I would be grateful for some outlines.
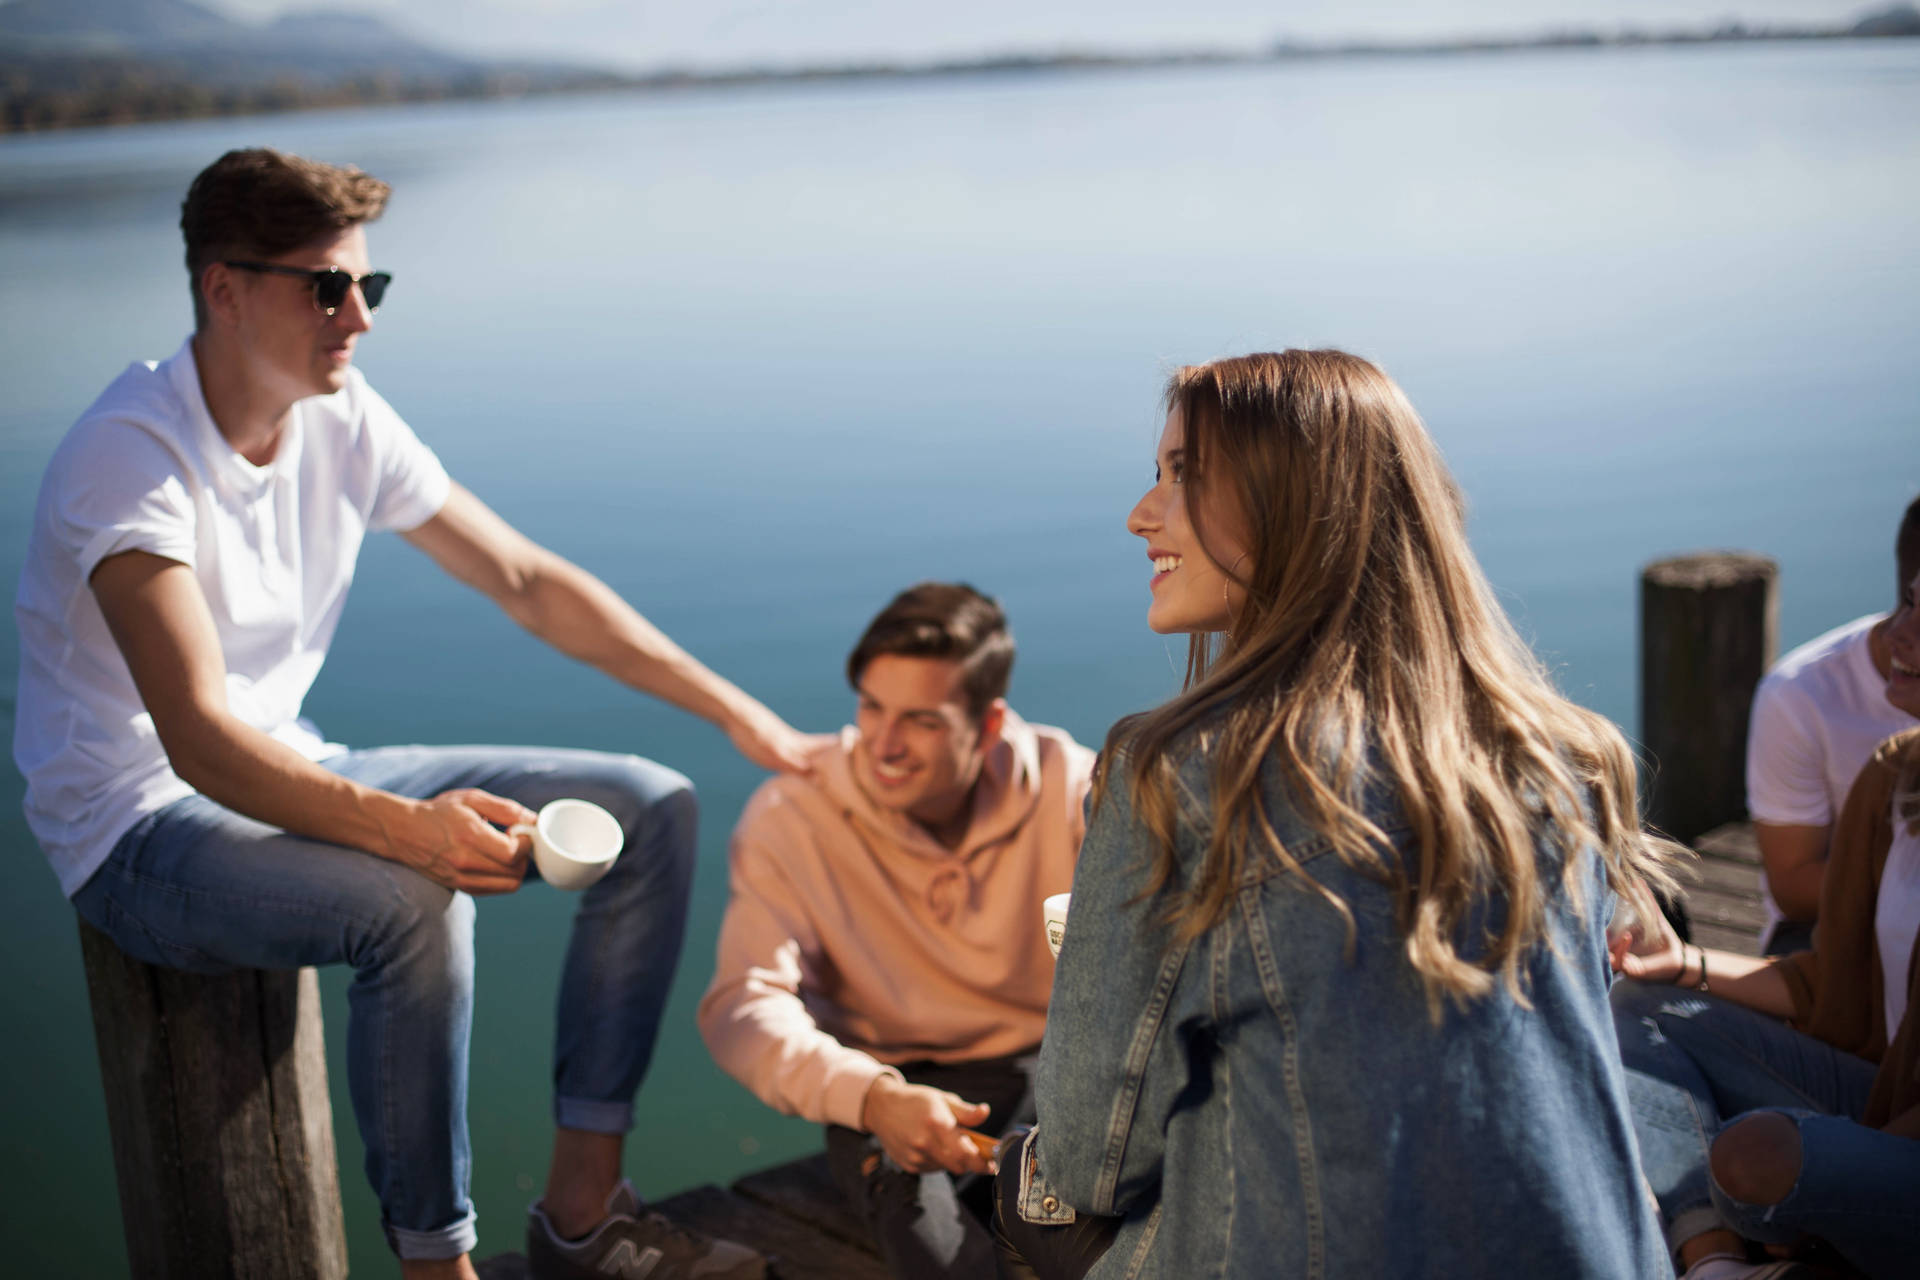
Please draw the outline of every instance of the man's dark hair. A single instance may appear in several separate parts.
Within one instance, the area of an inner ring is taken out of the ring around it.
[[[194,305],[196,331],[205,327],[207,313],[199,282],[208,264],[228,258],[272,258],[376,218],[382,213],[391,188],[357,168],[333,166],[263,148],[229,151],[195,177],[182,204],[181,225]]]
[[[1006,695],[1015,655],[1015,643],[1000,604],[965,583],[922,582],[900,593],[871,621],[847,660],[848,683],[857,690],[865,670],[874,658],[883,654],[957,661],[962,664],[962,688],[968,712],[977,722],[993,701]]]
[[[1899,576],[1897,599],[1903,600],[1916,575],[1920,575],[1920,496],[1916,496],[1906,509],[1899,527],[1895,544],[1897,569]]]

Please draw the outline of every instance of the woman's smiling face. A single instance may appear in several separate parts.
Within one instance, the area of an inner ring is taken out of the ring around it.
[[[1241,586],[1221,568],[1214,555],[1224,559],[1245,580],[1248,568],[1242,520],[1224,499],[1225,486],[1212,486],[1203,521],[1209,546],[1203,547],[1190,518],[1186,480],[1186,441],[1179,410],[1169,414],[1158,449],[1155,485],[1135,505],[1127,520],[1128,531],[1146,540],[1153,567],[1148,625],[1157,634],[1229,631],[1245,597]]]

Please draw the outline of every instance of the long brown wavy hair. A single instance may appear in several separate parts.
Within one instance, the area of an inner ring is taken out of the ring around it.
[[[1172,910],[1179,935],[1194,938],[1217,924],[1259,851],[1305,876],[1272,825],[1262,797],[1261,772],[1272,761],[1302,817],[1350,864],[1385,883],[1395,896],[1407,957],[1426,985],[1432,1011],[1486,994],[1499,979],[1524,1002],[1523,962],[1545,935],[1548,897],[1536,840],[1557,854],[1561,884],[1580,907],[1577,850],[1595,847],[1616,890],[1638,878],[1670,890],[1666,849],[1640,832],[1633,755],[1611,722],[1564,699],[1505,617],[1466,542],[1461,498],[1419,417],[1398,386],[1370,362],[1339,351],[1286,350],[1179,369],[1169,382],[1165,405],[1184,425],[1186,511],[1204,548],[1206,513],[1244,512],[1246,556],[1226,572],[1245,595],[1225,635],[1193,635],[1184,690],[1167,704],[1114,725],[1103,759],[1127,770],[1133,807],[1156,841],[1150,895],[1175,882],[1176,764],[1197,751],[1211,763],[1213,824],[1198,874]],[[1360,806],[1360,784],[1369,769],[1393,790],[1415,841],[1407,859],[1391,856],[1385,832]],[[1480,906],[1504,903],[1496,930],[1462,948],[1462,931]],[[1306,877],[1346,918],[1352,939],[1352,914],[1338,895]],[[1101,777],[1095,804],[1105,801],[1109,777]]]

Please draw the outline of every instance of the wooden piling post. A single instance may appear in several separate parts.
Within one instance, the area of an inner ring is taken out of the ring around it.
[[[341,1280],[348,1272],[315,972],[243,970],[214,977],[158,968],[128,958],[105,936],[82,920],[81,932],[131,1273],[146,1280],[281,1280]]]
[[[1687,843],[1719,825],[1746,817],[1744,751],[1754,690],[1775,656],[1778,624],[1778,564],[1770,558],[1749,552],[1700,552],[1653,562],[1642,570],[1640,602],[1641,648],[1641,745],[1650,759],[1650,822],[1674,838]]]

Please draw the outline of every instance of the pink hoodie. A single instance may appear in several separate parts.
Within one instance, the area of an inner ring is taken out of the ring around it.
[[[1032,1050],[1041,1039],[1054,969],[1042,922],[1042,899],[1069,890],[1084,826],[1083,808],[1094,756],[1060,729],[1029,725],[1008,711],[1001,742],[991,749],[976,788],[970,825],[957,850],[947,850],[907,816],[875,806],[855,782],[850,758],[858,733],[850,727],[819,751],[811,777],[775,776],[754,793],[734,831],[730,852],[731,896],[719,937],[716,973],[697,1013],[702,1034],[715,1060],[771,1107],[817,1122],[859,1128],[867,1088],[894,1064],[918,1060],[966,1061]]]

